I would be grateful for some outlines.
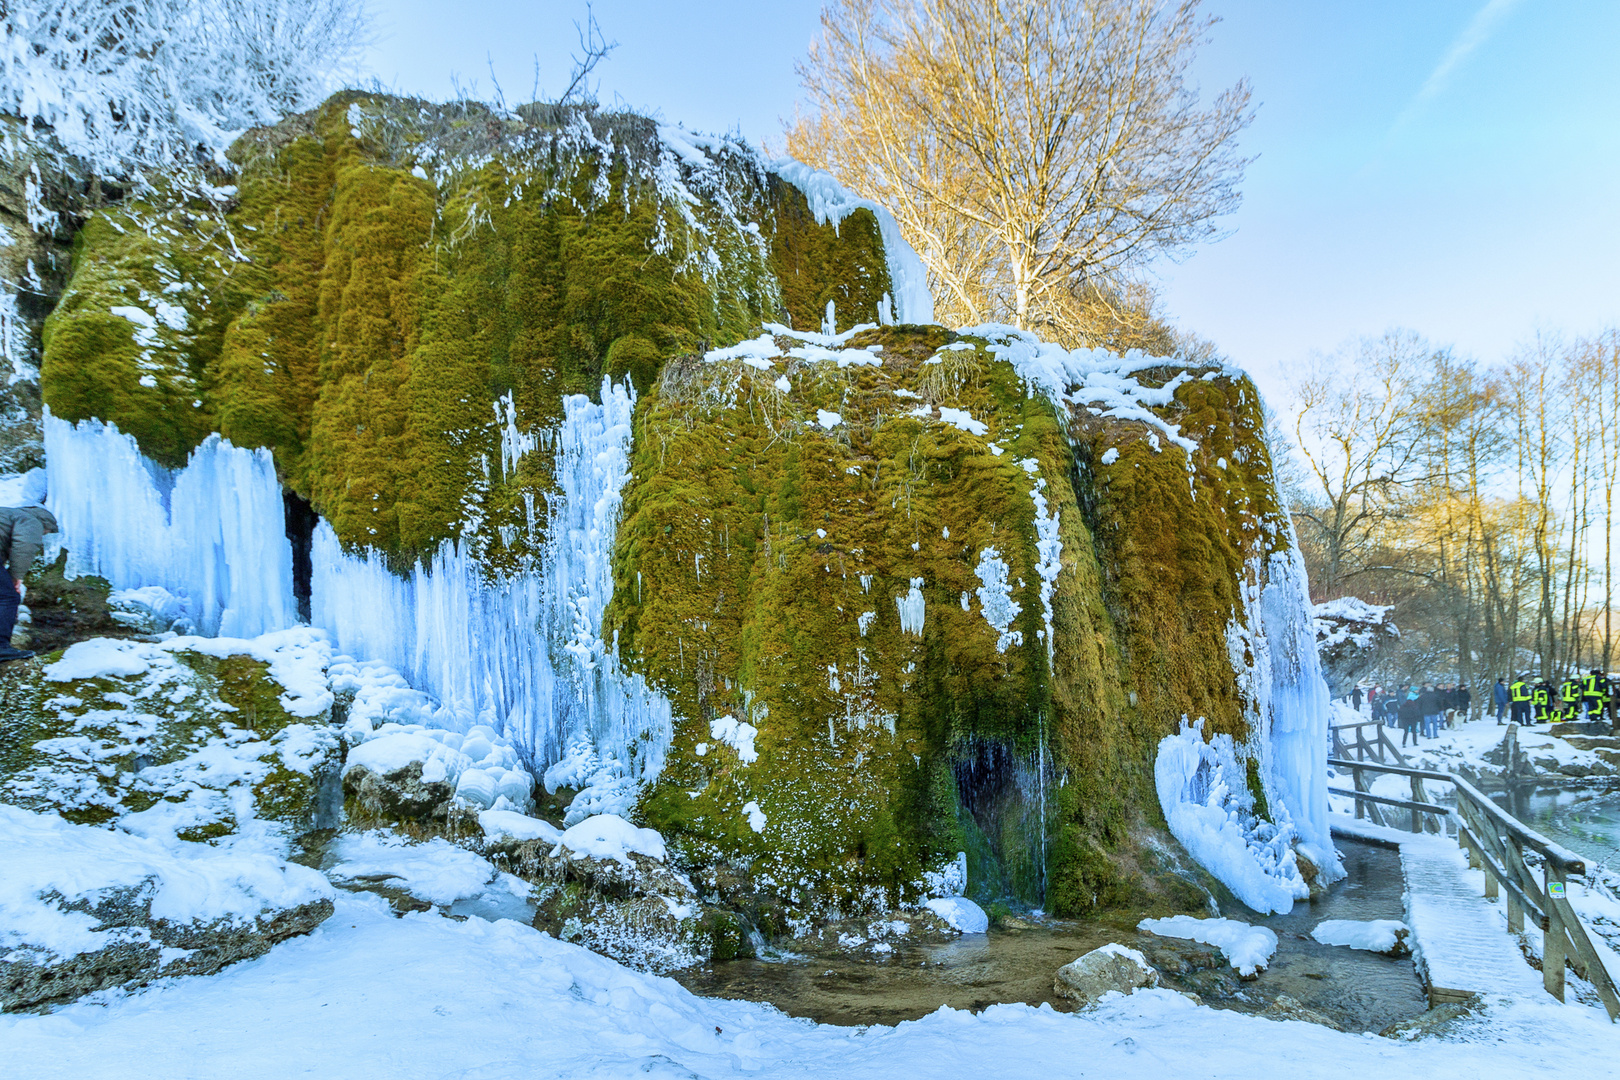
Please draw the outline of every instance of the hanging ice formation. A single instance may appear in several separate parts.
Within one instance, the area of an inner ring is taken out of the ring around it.
[[[134,441],[111,424],[90,420],[74,425],[47,413],[45,431],[49,504],[61,527],[61,544],[69,551],[69,574],[93,573],[106,578],[115,590],[158,585],[177,596],[197,632],[210,636],[251,637],[292,625],[296,621],[291,547],[285,535],[283,497],[269,450],[243,450],[214,434],[194,450],[183,470],[168,470],[141,455]]]
[[[628,476],[633,389],[604,380],[601,405],[580,394],[564,398],[564,418],[555,436],[557,485],[560,491],[540,565],[500,581],[488,582],[479,564],[455,541],[445,541],[432,560],[403,579],[387,571],[379,554],[344,554],[333,531],[322,522],[313,544],[312,620],[330,631],[344,652],[383,660],[403,672],[413,686],[439,698],[459,724],[488,723],[517,740],[538,769],[560,760],[569,744],[589,740],[602,767],[634,779],[652,779],[661,768],[671,729],[670,703],[640,678],[620,671],[615,650],[598,636],[603,612],[612,593],[611,557],[619,519],[621,490]]]
[[[406,578],[390,573],[379,553],[346,554],[324,521],[316,529],[312,550],[311,621],[331,633],[339,649],[358,658],[384,661],[445,706],[441,714],[462,730],[486,723],[518,742],[538,770],[586,747],[592,784],[650,779],[660,771],[671,730],[670,703],[637,676],[621,673],[615,651],[598,633],[612,589],[611,559],[628,465],[634,389],[604,380],[601,405],[582,395],[568,397],[555,439],[557,496],[543,553],[534,567],[493,582],[461,544],[450,540]],[[177,473],[144,459],[130,437],[96,420],[75,425],[47,416],[49,495],[76,573],[99,573],[119,589],[157,584],[177,594],[201,633],[248,637],[292,625],[296,619],[281,491],[268,450],[247,451],[212,435]],[[507,435],[502,450],[507,469],[536,442]]]
[[[1190,853],[1247,904],[1259,911],[1286,911],[1308,892],[1293,855],[1295,849],[1313,862],[1325,884],[1343,878],[1344,872],[1331,841],[1326,794],[1328,691],[1320,671],[1303,561],[1290,530],[1281,549],[1248,565],[1242,607],[1227,628],[1227,645],[1252,737],[1243,744],[1242,754],[1257,762],[1270,803],[1269,822],[1258,813],[1237,748],[1229,736],[1217,735],[1205,742],[1201,722],[1161,741],[1155,768],[1156,787],[1168,825]]]

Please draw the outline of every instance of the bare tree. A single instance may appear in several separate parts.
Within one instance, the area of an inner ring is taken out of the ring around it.
[[[1351,350],[1315,359],[1304,378],[1293,386],[1294,436],[1312,479],[1311,495],[1296,508],[1296,518],[1304,519],[1306,536],[1322,550],[1322,565],[1315,585],[1325,597],[1338,597],[1352,562],[1378,540],[1380,527],[1397,509],[1401,488],[1415,480],[1421,465],[1419,432],[1423,416],[1418,389],[1432,350],[1420,337],[1408,331],[1390,331],[1381,337],[1364,339]]]
[[[823,10],[822,31],[800,73],[811,110],[788,130],[788,150],[890,209],[926,263],[944,315],[968,324],[996,318],[1072,340],[1084,328],[1095,287],[1114,287],[1145,264],[1218,235],[1214,219],[1237,208],[1246,160],[1236,150],[1236,137],[1252,120],[1249,85],[1241,80],[1204,105],[1185,75],[1215,20],[1201,14],[1196,0],[833,0]]]

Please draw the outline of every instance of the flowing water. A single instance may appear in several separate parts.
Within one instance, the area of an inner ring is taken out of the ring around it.
[[[1493,795],[1498,804],[1531,828],[1598,864],[1620,870],[1620,792],[1576,791],[1542,788],[1531,791],[1500,792]]]
[[[1411,960],[1318,944],[1309,932],[1323,919],[1403,919],[1403,881],[1397,852],[1372,845],[1339,841],[1349,876],[1312,904],[1297,904],[1291,914],[1258,918],[1236,910],[1227,914],[1271,927],[1279,937],[1278,953],[1258,979],[1244,982],[1200,945],[1138,933],[1130,922],[1062,922],[1033,918],[1009,921],[1028,929],[998,929],[942,945],[900,945],[883,961],[848,955],[732,961],[676,974],[676,978],[697,994],[771,1003],[789,1014],[840,1025],[891,1024],[924,1016],[943,1005],[972,1010],[1010,1001],[1068,1009],[1071,1004],[1051,994],[1055,969],[1100,945],[1115,941],[1139,949],[1165,973],[1165,985],[1198,994],[1208,1005],[1261,1014],[1283,994],[1352,1031],[1376,1031],[1424,1012],[1428,1005]]]

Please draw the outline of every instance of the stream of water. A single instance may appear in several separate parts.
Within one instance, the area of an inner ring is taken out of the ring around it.
[[[1495,801],[1525,824],[1550,839],[1597,863],[1606,865],[1611,869],[1620,869],[1620,792],[1599,792],[1543,788],[1528,792],[1504,792],[1492,794]]]
[[[1424,1012],[1428,1005],[1411,960],[1316,943],[1309,934],[1322,919],[1403,919],[1403,881],[1396,851],[1349,841],[1338,842],[1349,875],[1315,902],[1297,904],[1291,914],[1259,918],[1238,910],[1226,914],[1270,927],[1278,934],[1279,948],[1269,967],[1255,981],[1239,981],[1232,969],[1202,947],[1136,932],[1133,919],[1118,923],[1017,919],[1020,929],[1000,928],[942,945],[898,945],[886,960],[843,955],[769,961],[737,960],[679,973],[675,977],[698,995],[769,1002],[789,1014],[840,1025],[891,1024],[927,1015],[943,1005],[975,1011],[996,1003],[1048,1004],[1065,1011],[1073,1006],[1051,993],[1056,968],[1099,946],[1115,941],[1140,950],[1161,969],[1170,988],[1197,993],[1207,1005],[1263,1013],[1285,995],[1352,1031],[1376,1031]]]

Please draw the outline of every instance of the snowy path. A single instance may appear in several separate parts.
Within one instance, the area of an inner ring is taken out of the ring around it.
[[[1540,974],[1527,963],[1516,940],[1507,932],[1504,914],[1497,904],[1484,898],[1484,873],[1469,868],[1466,856],[1453,839],[1430,835],[1417,835],[1349,820],[1335,821],[1335,831],[1398,843],[1406,886],[1406,920],[1413,933],[1421,970],[1426,972],[1432,1004],[1455,1001],[1472,994],[1502,995],[1520,1000],[1550,999],[1542,986]]]
[[[1401,843],[1401,858],[1407,885],[1407,914],[1428,976],[1432,1004],[1473,993],[1507,994],[1515,997],[1546,996],[1539,973],[1529,966],[1516,940],[1508,934],[1498,905],[1484,898],[1484,872],[1470,869],[1462,849],[1451,839],[1427,835],[1410,837]]]

